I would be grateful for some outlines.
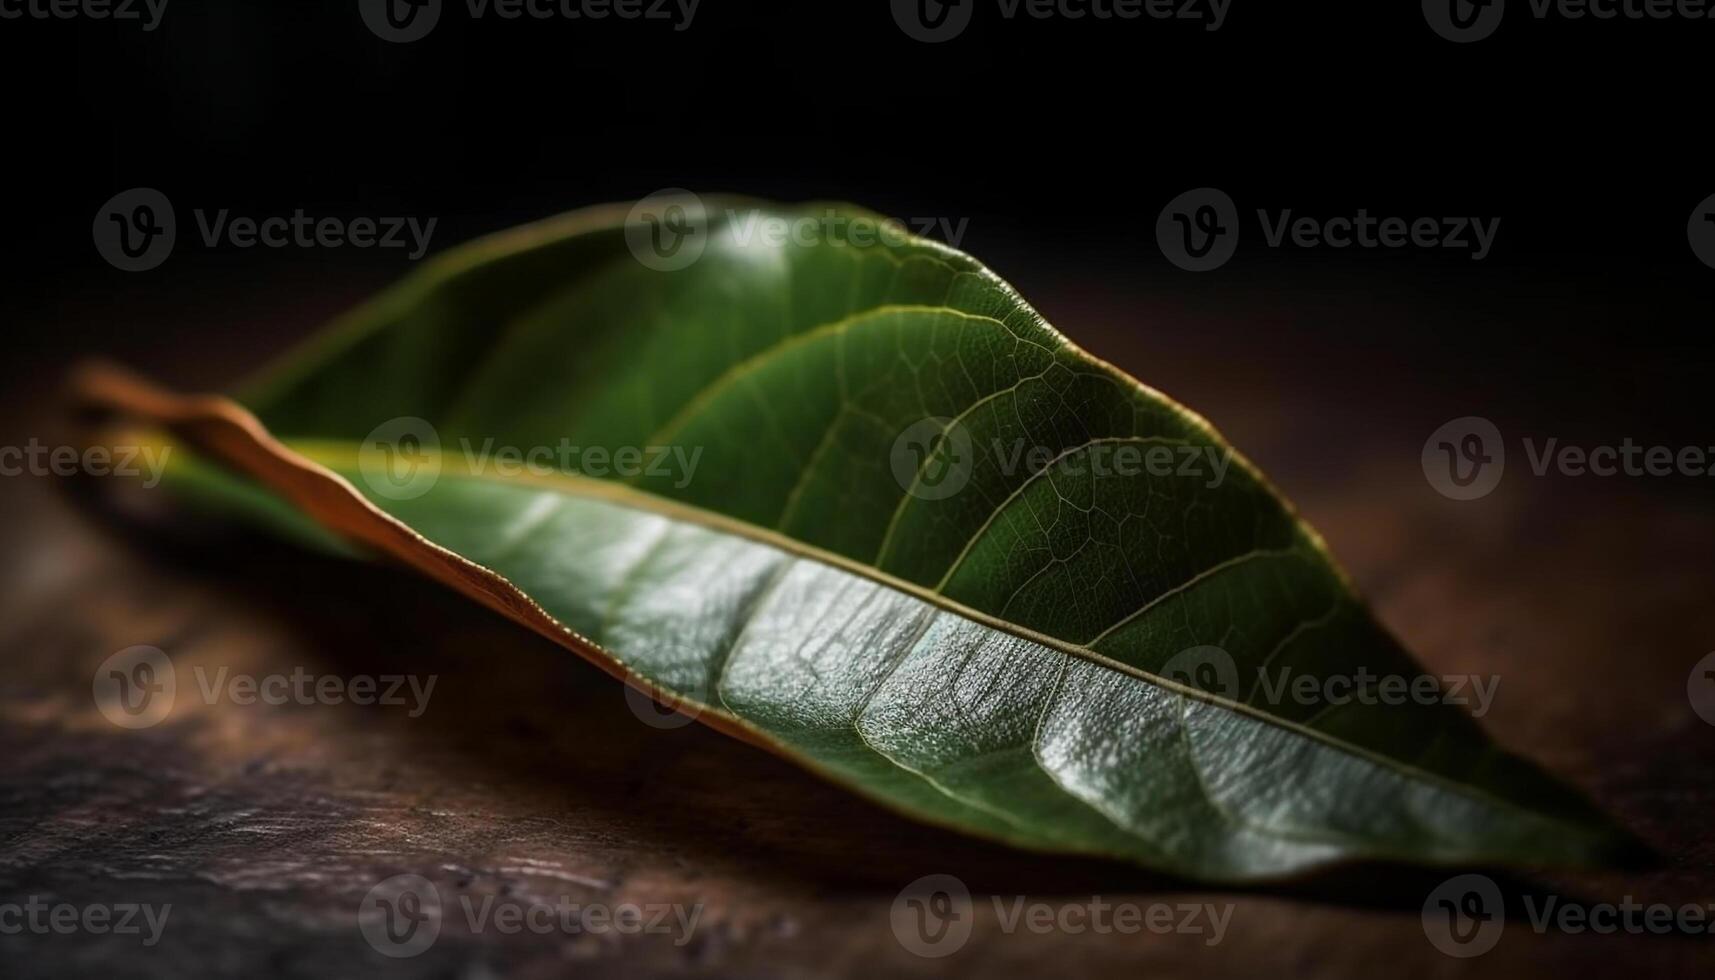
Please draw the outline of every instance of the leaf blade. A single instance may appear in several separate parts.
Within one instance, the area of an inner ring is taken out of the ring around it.
[[[492,489],[483,505],[456,504],[450,494],[470,481],[453,474],[417,501],[371,500],[429,539],[502,576],[617,663],[743,727],[770,716],[753,734],[870,795],[916,816],[1031,847],[1115,856],[1197,877],[1245,879],[1278,876],[1343,858],[1598,863],[1619,849],[1618,836],[1578,797],[1490,745],[1468,718],[1446,710],[1293,717],[1289,706],[1228,702],[1158,676],[1175,652],[1218,636],[1245,669],[1284,661],[1324,674],[1334,667],[1416,672],[1409,658],[1361,607],[1315,537],[1242,458],[1230,454],[1232,483],[1203,488],[1188,481],[1103,479],[1094,469],[974,467],[963,506],[914,496],[880,465],[896,427],[921,413],[949,412],[984,442],[1028,438],[1065,460],[1115,442],[1229,453],[1205,422],[1071,345],[974,260],[921,242],[872,255],[812,249],[781,255],[716,235],[697,275],[654,273],[628,261],[609,215],[563,235],[536,234],[481,261],[460,258],[362,312],[345,337],[248,399],[307,457],[343,441],[348,455],[377,416],[429,413],[449,438],[501,432],[515,445],[569,438],[613,446],[668,440],[721,451],[704,480],[634,480],[625,505],[669,513],[655,547],[666,547],[677,521],[719,529],[830,574],[828,590],[885,606],[884,623],[923,624],[917,638],[980,634],[980,642],[921,662],[914,647],[854,643],[813,677],[857,669],[875,684],[838,704],[856,710],[843,726],[810,727],[791,712],[815,703],[813,684],[776,689],[760,679],[793,674],[791,657],[767,658],[733,705],[669,671],[652,677],[648,658],[719,617],[609,639],[611,614],[548,605],[554,597],[592,597],[642,576],[659,593],[645,557],[619,570],[598,557],[644,546],[646,529],[611,512],[582,522],[627,533],[573,549],[596,573],[520,564],[520,533],[566,544],[579,529],[529,525],[529,508],[499,505]],[[955,717],[922,731],[908,725],[935,705],[900,702],[961,658],[979,660],[978,687],[1011,677],[1017,698],[968,708],[1003,728],[1036,718],[1029,745],[966,736],[980,751],[942,757]],[[1288,775],[1240,766],[1244,779],[1206,764],[1199,743],[1224,745],[1238,761],[1270,759]],[[486,347],[471,338],[495,324],[459,318],[492,307],[509,311]],[[336,448],[321,461],[361,486],[354,463]],[[1350,789],[1369,811],[1343,814],[1331,786]],[[883,696],[888,681],[909,662],[915,687]],[[1060,706],[1061,684],[1085,707],[1084,714]],[[700,317],[693,299],[730,301]],[[1110,721],[1106,744],[1086,716]],[[815,624],[799,623],[799,656]],[[819,608],[801,588],[799,607]]]

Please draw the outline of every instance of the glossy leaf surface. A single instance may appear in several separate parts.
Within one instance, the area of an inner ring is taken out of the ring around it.
[[[700,258],[668,271],[641,262],[621,211],[577,214],[465,247],[381,296],[239,398],[292,453],[328,468],[422,538],[506,579],[568,631],[568,646],[863,794],[922,819],[1031,848],[1111,856],[1198,878],[1241,880],[1282,876],[1334,861],[1365,858],[1442,863],[1593,864],[1612,859],[1626,840],[1575,794],[1492,744],[1469,718],[1448,704],[1282,698],[1273,678],[1418,678],[1421,670],[1358,601],[1315,537],[1261,478],[1196,416],[1073,346],[996,277],[967,256],[921,240],[835,241],[826,208],[767,210],[725,200],[694,211]],[[562,471],[569,446],[589,474],[636,450],[638,466],[605,480]],[[769,221],[816,222],[822,234],[769,237]],[[401,426],[425,426],[434,446],[388,442]],[[554,469],[515,473],[507,447]]]

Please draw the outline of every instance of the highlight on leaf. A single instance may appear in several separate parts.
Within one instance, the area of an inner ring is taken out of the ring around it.
[[[1636,845],[1573,790],[1495,745],[1469,716],[1439,697],[1306,704],[1280,696],[1271,676],[1421,678],[1424,672],[1365,608],[1316,535],[1252,466],[1198,416],[1075,346],[978,261],[855,208],[692,199],[580,211],[456,249],[354,312],[231,399],[182,397],[108,370],[85,377],[79,390],[184,444],[166,483],[198,508],[251,519],[307,545],[397,560],[551,638],[637,688],[886,806],[934,824],[1036,850],[1108,857],[1207,880],[1266,880],[1352,859],[1447,864],[1600,865],[1624,858]],[[820,234],[764,234],[810,221]]]

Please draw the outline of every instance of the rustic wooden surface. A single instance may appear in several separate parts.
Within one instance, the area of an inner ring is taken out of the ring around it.
[[[124,936],[0,934],[0,976],[350,976],[1198,976],[1707,975],[1715,960],[1707,938],[1532,933],[1516,906],[1499,946],[1475,960],[1443,957],[1425,939],[1419,907],[1446,874],[1385,867],[1342,870],[1284,888],[1219,891],[1104,864],[1031,856],[913,825],[699,725],[665,730],[639,723],[615,683],[562,650],[403,572],[309,556],[268,542],[140,519],[87,480],[0,479],[0,903],[47,895],[55,901],[173,903],[164,939],[151,950]],[[1509,888],[1599,901],[1714,903],[1715,729],[1693,714],[1685,692],[1690,666],[1715,647],[1715,521],[1707,488],[1682,481],[1584,481],[1509,475],[1493,497],[1463,505],[1436,496],[1417,469],[1420,442],[1442,420],[1471,412],[1495,415],[1506,432],[1544,423],[1494,386],[1454,398],[1401,357],[1308,351],[1286,371],[1264,356],[1233,358],[1229,340],[1194,311],[1164,309],[1159,334],[1197,337],[1156,348],[1124,331],[1131,298],[1078,295],[1056,319],[1088,345],[1203,410],[1269,471],[1321,529],[1384,617],[1433,672],[1490,672],[1502,678],[1489,730],[1583,788],[1666,856],[1662,868],[1627,874],[1499,876]],[[356,909],[371,885],[401,871],[425,875],[446,895],[703,905],[689,942],[662,936],[473,934],[450,914],[436,945],[415,959],[385,959],[357,931]],[[196,664],[243,673],[437,674],[437,686],[422,718],[392,707],[206,705],[184,691]],[[1231,925],[1218,946],[1198,936],[1003,932],[984,896],[1025,894],[1048,902],[1233,902]],[[167,649],[180,670],[181,697],[167,722],[138,732],[114,728],[92,704],[91,677],[103,658],[134,643]],[[979,896],[971,941],[947,959],[919,959],[895,941],[889,910],[901,886],[927,873],[956,874]],[[8,443],[55,430],[47,390],[67,351],[54,350],[6,400]],[[254,363],[229,337],[186,362],[167,343],[139,360],[177,383],[215,383]]]

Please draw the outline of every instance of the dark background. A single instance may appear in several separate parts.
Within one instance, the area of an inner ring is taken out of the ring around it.
[[[780,3],[704,0],[687,32],[658,21],[474,20],[453,0],[428,38],[404,45],[382,42],[363,26],[354,0],[172,1],[158,30],[83,20],[0,20],[0,80],[7,94],[7,318],[45,370],[88,345],[143,360],[165,339],[191,330],[198,348],[251,340],[291,302],[280,331],[296,334],[408,269],[400,251],[204,248],[194,240],[193,207],[253,215],[436,216],[436,250],[529,218],[677,186],[790,200],[847,199],[896,216],[969,219],[962,247],[992,264],[1063,327],[1110,358],[1164,344],[1214,310],[1245,321],[1362,290],[1449,312],[1430,323],[1343,310],[1253,329],[1257,345],[1286,341],[1281,363],[1373,347],[1445,390],[1518,395],[1523,405],[1571,388],[1611,394],[1591,422],[1645,437],[1682,424],[1710,367],[1707,315],[1715,278],[1688,250],[1684,228],[1692,208],[1715,189],[1707,154],[1707,52],[1715,21],[1535,20],[1520,0],[1492,38],[1461,46],[1434,35],[1416,4],[1235,2],[1220,32],[1176,21],[1004,20],[984,1],[966,34],[947,44],[918,44],[896,27],[885,2]],[[1501,216],[1497,248],[1483,263],[1436,251],[1263,249],[1253,213],[1263,207],[1310,215]],[[1154,218],[1173,195],[1196,186],[1218,186],[1236,199],[1249,235],[1227,267],[1198,277],[1169,266],[1153,241]],[[139,185],[162,189],[179,209],[180,244],[169,264],[143,275],[118,272],[99,259],[88,236],[95,210],[114,193]],[[1110,348],[1049,302],[1063,286],[1083,294],[1125,286],[1134,315]],[[186,325],[186,303],[225,309],[225,330]],[[1174,380],[1138,373],[1173,392]]]
[[[1686,704],[1686,670],[1715,645],[1710,480],[1529,477],[1518,439],[1714,446],[1708,402],[1715,275],[1686,245],[1690,211],[1715,190],[1707,136],[1711,21],[1537,21],[1515,0],[1495,37],[1457,46],[1430,31],[1416,3],[1235,1],[1220,32],[1174,21],[1002,21],[986,1],[962,38],[928,46],[902,34],[883,0],[776,3],[704,0],[685,33],[659,22],[472,21],[456,0],[424,41],[389,45],[366,30],[354,0],[172,0],[159,29],[84,21],[0,21],[6,216],[0,313],[9,335],[0,445],[53,436],[65,370],[80,357],[113,356],[176,386],[222,388],[412,267],[400,250],[203,248],[191,214],[437,217],[433,251],[539,216],[670,188],[856,202],[896,216],[969,220],[960,246],[991,265],[1078,343],[1207,415],[1299,505],[1389,624],[1433,671],[1502,672],[1507,684],[1485,728],[1574,784],[1667,856],[1645,876],[1533,876],[1528,886],[1612,900],[1715,902],[1715,734]],[[1509,932],[1492,955],[1455,962],[1425,943],[1416,908],[1440,875],[1357,872],[1300,888],[1211,893],[1239,903],[1232,941],[1212,951],[1168,937],[1005,936],[942,962],[907,958],[889,936],[886,910],[902,883],[927,872],[957,873],[977,891],[1180,900],[1198,893],[1130,871],[1020,855],[908,824],[698,726],[665,733],[636,724],[606,678],[421,582],[272,549],[183,554],[176,536],[118,537],[50,480],[0,480],[0,745],[0,890],[179,903],[187,945],[144,959],[123,943],[31,945],[20,975],[297,975],[560,975],[571,958],[585,975],[981,973],[1409,976],[1708,972],[1707,942]],[[423,959],[386,964],[361,946],[343,913],[379,875],[460,864],[484,887],[512,887],[519,853],[660,894],[707,900],[720,925],[693,950],[601,951],[447,939]],[[128,739],[88,719],[92,665],[123,645],[168,642],[189,661],[444,673],[450,714],[409,730],[349,713],[230,713]],[[1494,254],[1264,248],[1256,208],[1302,215],[1501,216]],[[1439,497],[1418,468],[1423,440],[1445,420],[1472,414],[1494,419],[1515,454],[1496,493],[1466,504]],[[103,201],[138,185],[162,189],[178,209],[179,245],[165,265],[141,274],[113,270],[92,247],[90,225]],[[1213,273],[1182,273],[1156,247],[1154,220],[1169,199],[1200,185],[1231,193],[1246,227],[1236,258]]]

